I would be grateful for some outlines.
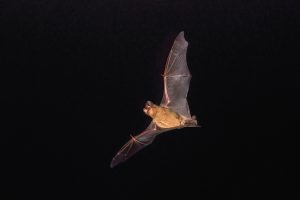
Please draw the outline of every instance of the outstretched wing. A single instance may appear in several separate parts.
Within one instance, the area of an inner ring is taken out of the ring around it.
[[[191,79],[191,75],[188,68],[186,58],[188,43],[184,37],[184,33],[183,31],[179,33],[174,42],[167,59],[163,76],[164,80],[164,92],[162,101],[161,106],[167,107],[176,112],[188,118],[191,118],[188,103],[186,99],[189,88],[189,84]]]
[[[131,138],[118,152],[112,160],[111,163],[111,168],[112,168],[121,163],[124,162],[136,153],[145,147],[151,144],[157,135],[164,132],[172,130],[178,128],[178,127],[164,129],[158,128],[156,127],[154,122],[152,121],[150,124],[143,132],[136,136],[131,136]]]
[[[125,161],[139,151],[145,147],[152,143],[156,135],[157,130],[156,129],[155,125],[152,121],[150,124],[143,132],[136,136],[130,136],[132,137],[118,152],[112,160],[111,163],[111,168]]]

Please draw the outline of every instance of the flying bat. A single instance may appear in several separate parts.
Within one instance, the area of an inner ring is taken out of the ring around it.
[[[164,88],[163,97],[159,106],[149,101],[147,101],[143,110],[145,114],[152,118],[150,125],[141,133],[135,136],[131,136],[131,138],[118,152],[112,160],[110,166],[113,167],[125,161],[139,151],[153,142],[156,136],[164,132],[176,129],[180,129],[186,127],[199,127],[195,116],[191,116],[188,103],[187,98],[191,76],[187,65],[186,56],[188,44],[184,37],[184,32],[182,31],[176,37],[168,56],[163,74]]]

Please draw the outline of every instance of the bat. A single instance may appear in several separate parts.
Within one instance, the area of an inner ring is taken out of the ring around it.
[[[125,161],[139,151],[152,143],[156,136],[164,132],[176,129],[180,129],[186,127],[200,127],[196,119],[196,116],[191,116],[187,99],[191,75],[187,65],[186,56],[188,44],[184,37],[184,32],[182,31],[177,36],[174,41],[171,49],[167,58],[163,75],[164,88],[163,97],[159,106],[149,101],[147,101],[143,110],[146,115],[150,116],[152,120],[150,124],[143,132],[138,135],[134,136],[131,135],[131,139],[123,146],[113,158],[111,162],[111,168]]]

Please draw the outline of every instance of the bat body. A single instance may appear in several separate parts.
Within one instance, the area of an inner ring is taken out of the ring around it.
[[[143,110],[145,114],[151,117],[152,121],[148,127],[143,132],[136,136],[131,136],[131,138],[119,151],[111,161],[111,168],[125,161],[137,152],[152,143],[155,137],[163,132],[186,127],[199,127],[195,116],[191,116],[187,100],[187,96],[189,88],[189,84],[191,79],[191,75],[188,68],[186,60],[186,56],[188,44],[184,37],[184,32],[180,32],[176,38],[171,49],[165,65],[165,68],[163,76],[164,82],[164,91],[162,100],[159,106],[148,100]]]

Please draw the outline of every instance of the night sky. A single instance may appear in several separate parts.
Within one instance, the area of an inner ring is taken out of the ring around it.
[[[297,1],[195,0],[94,0],[90,1],[42,0],[19,1],[9,0],[1,2],[1,62],[3,79],[2,88],[2,114],[4,118],[1,134],[1,190],[1,199],[21,199],[25,197],[43,199],[175,199],[272,199],[276,197],[286,198],[300,189],[292,183],[297,174],[297,141],[287,135],[300,133],[292,128],[296,119],[299,88],[297,84],[299,65],[299,29],[300,16]],[[189,44],[187,60],[192,77],[188,98],[191,113],[196,115],[202,128],[188,128],[165,133],[157,137],[152,144],[121,165],[111,169],[110,161],[123,144],[130,139],[130,134],[135,135],[143,131],[152,120],[141,111],[147,99],[159,104],[162,98],[163,86],[162,75],[164,65],[173,40],[180,31],[185,31],[185,36]]]

